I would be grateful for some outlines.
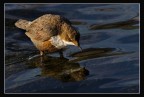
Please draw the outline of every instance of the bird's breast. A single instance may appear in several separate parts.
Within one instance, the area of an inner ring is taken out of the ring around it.
[[[68,45],[64,42],[64,39],[63,41],[59,35],[58,35],[56,36],[51,37],[51,39],[49,40],[53,46],[54,45],[56,48],[60,49],[65,47],[66,46]]]
[[[71,42],[69,42],[62,39],[61,38],[58,34],[57,36],[54,36],[49,39],[50,40],[44,41],[40,41],[33,39],[31,39],[34,44],[38,49],[42,51],[46,51],[46,50],[50,52],[54,52],[59,50],[60,49],[64,48],[68,45],[75,45]]]

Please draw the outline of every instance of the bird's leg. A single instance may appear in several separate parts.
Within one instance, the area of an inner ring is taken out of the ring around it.
[[[60,51],[59,50],[60,58],[64,58],[63,53],[64,52]]]
[[[40,63],[42,67],[44,63],[44,52],[42,51],[40,51]]]
[[[43,56],[40,56],[40,64],[42,67],[44,63]]]
[[[43,56],[43,52],[41,50],[40,52],[40,56],[39,54],[29,57],[28,60],[30,60],[37,57],[42,56]]]
[[[44,53],[42,52],[44,51],[40,51],[40,56],[43,56]]]

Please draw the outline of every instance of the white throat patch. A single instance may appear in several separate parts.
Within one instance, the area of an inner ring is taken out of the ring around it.
[[[76,45],[74,43],[66,41],[62,39],[61,39],[59,35],[55,36],[54,36],[50,38],[51,44],[55,46],[56,48],[60,49],[68,45]]]

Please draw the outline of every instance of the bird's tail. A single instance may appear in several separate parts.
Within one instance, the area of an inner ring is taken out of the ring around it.
[[[31,22],[26,20],[21,19],[19,20],[15,23],[16,28],[17,27],[25,30],[30,26]]]

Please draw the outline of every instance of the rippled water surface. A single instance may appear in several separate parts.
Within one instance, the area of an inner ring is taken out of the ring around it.
[[[8,93],[139,93],[139,34],[139,4],[5,4],[5,92]],[[69,19],[72,23],[79,31],[81,35],[80,42],[81,46],[83,49],[82,53],[77,47],[72,46],[68,46],[66,51],[64,53],[65,58],[60,58],[58,53],[54,53],[48,54],[43,57],[43,63],[40,56],[36,56],[40,53],[34,46],[28,37],[24,33],[25,31],[19,29],[14,26],[14,24],[18,19],[22,19],[33,20],[42,15],[48,13],[61,15]]]

